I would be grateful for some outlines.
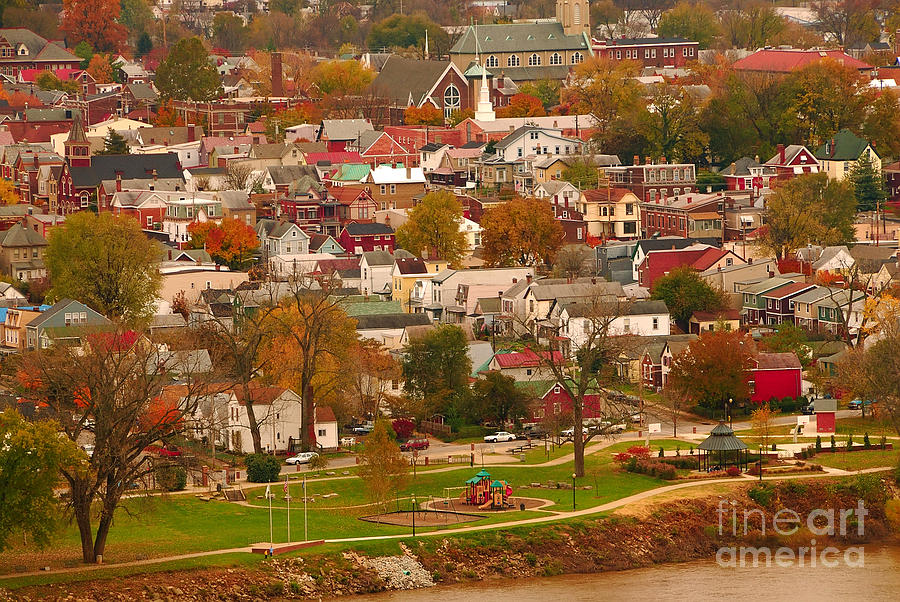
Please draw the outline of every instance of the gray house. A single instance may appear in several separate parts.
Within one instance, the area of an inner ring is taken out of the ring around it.
[[[62,299],[26,325],[26,349],[36,349],[39,343],[41,348],[46,348],[57,341],[70,344],[80,344],[82,335],[86,329],[101,327],[112,327],[112,322],[105,317],[82,303],[69,299]]]

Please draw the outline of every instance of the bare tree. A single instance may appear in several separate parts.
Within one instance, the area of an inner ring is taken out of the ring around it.
[[[227,164],[225,179],[227,189],[236,190],[249,190],[254,183],[253,174],[254,170],[251,164],[232,161]]]
[[[675,386],[668,386],[663,391],[662,399],[663,405],[672,421],[673,425],[673,437],[678,437],[677,428],[678,422],[681,416],[690,404],[690,398],[686,392]]]
[[[194,413],[199,398],[209,392],[205,376],[187,373],[181,366],[179,384],[173,386],[172,372],[178,359],[174,354],[165,359],[147,338],[129,329],[119,327],[112,331],[83,333],[83,346],[56,346],[35,351],[23,357],[20,379],[32,398],[47,404],[60,418],[65,436],[76,442],[84,431],[89,416],[94,420],[94,450],[87,470],[64,470],[63,475],[70,487],[70,503],[80,532],[83,562],[95,562],[103,555],[110,527],[122,496],[135,481],[152,471],[152,461],[144,451],[146,447],[182,431],[185,419]],[[94,516],[98,521],[94,530]]]
[[[553,272],[555,277],[566,278],[578,278],[593,273],[592,266],[592,250],[588,247],[584,245],[566,245],[557,252],[553,265]]]

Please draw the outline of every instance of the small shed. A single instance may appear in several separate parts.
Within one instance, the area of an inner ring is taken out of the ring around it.
[[[742,470],[746,470],[749,462],[749,447],[735,435],[733,430],[722,421],[717,426],[712,430],[708,438],[701,443],[698,448],[698,471],[709,470],[715,467],[723,469],[730,464],[736,466]]]
[[[837,399],[824,399],[815,399],[813,403],[816,420],[816,427],[817,433],[832,433],[836,432],[836,423]]]

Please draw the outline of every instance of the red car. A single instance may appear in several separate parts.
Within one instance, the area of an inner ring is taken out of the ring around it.
[[[410,440],[403,443],[400,446],[401,451],[407,451],[428,449],[429,445],[428,439],[413,439],[415,440]]]
[[[150,453],[154,453],[160,456],[167,457],[178,457],[182,455],[182,451],[174,446],[163,447],[161,446],[151,445],[146,447],[144,451]]]

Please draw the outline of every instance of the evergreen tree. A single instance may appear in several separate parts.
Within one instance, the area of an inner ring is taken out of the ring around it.
[[[886,196],[884,185],[880,171],[875,167],[867,153],[864,153],[855,164],[850,172],[850,176],[858,211],[874,211],[885,202]]]
[[[104,155],[122,155],[129,154],[129,149],[125,139],[123,136],[114,130],[110,130],[104,140],[104,149],[97,154]]]
[[[153,46],[152,40],[147,32],[142,32],[137,41],[136,47],[137,55],[139,56],[143,56],[147,54],[152,50]]]

